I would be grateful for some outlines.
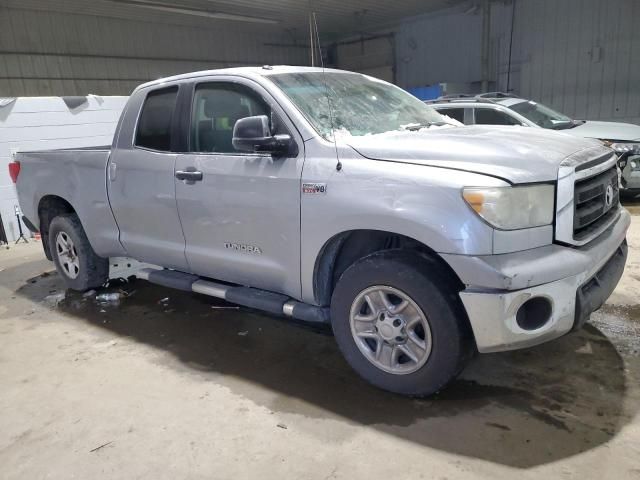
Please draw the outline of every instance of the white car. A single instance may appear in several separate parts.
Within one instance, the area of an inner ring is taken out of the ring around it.
[[[575,120],[535,101],[524,99],[511,94],[494,92],[475,96],[469,95],[446,96],[433,101],[426,102],[440,113],[457,120],[467,125],[515,125],[551,129],[579,137],[599,139],[612,148],[619,154],[622,173],[622,186],[626,195],[640,195],[640,126],[634,124],[600,121]]]

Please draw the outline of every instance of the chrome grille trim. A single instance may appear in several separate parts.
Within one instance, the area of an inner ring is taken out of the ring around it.
[[[608,224],[619,208],[619,180],[616,166],[599,174],[576,182],[574,194],[574,240],[580,240],[591,237],[592,233],[599,230],[601,225]],[[607,199],[607,192],[612,186],[610,204]]]
[[[618,158],[613,151],[603,146],[579,152],[563,161],[559,167],[556,204],[556,232],[555,237],[556,241],[570,245],[581,246],[590,242],[613,224],[619,216],[620,207],[616,207],[617,214],[612,215],[608,222],[601,225],[587,236],[578,240],[574,239],[574,224],[575,206],[574,199],[575,183],[595,176],[617,165]],[[602,162],[588,168],[576,171],[578,167],[599,158],[603,158]]]

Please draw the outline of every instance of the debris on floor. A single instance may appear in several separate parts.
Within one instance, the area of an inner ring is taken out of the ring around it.
[[[113,441],[109,441],[111,442],[108,442],[92,449],[88,452],[91,453],[92,453],[101,449],[113,443]]]
[[[127,298],[131,297],[135,294],[136,290],[127,291],[122,289],[119,290],[122,295]]]
[[[575,350],[576,353],[581,354],[589,354],[589,355],[593,354],[593,349],[591,345],[592,344],[588,342],[579,348]]]
[[[101,304],[106,304],[116,306],[120,303],[121,298],[121,294],[117,292],[113,292],[111,293],[104,293],[96,295],[95,300]]]
[[[44,303],[53,308],[57,307],[59,303],[65,300],[66,296],[65,292],[60,292],[62,293],[56,293],[48,295],[44,298]]]
[[[247,336],[249,332],[247,331],[240,331],[242,332],[238,332],[238,336]]]
[[[103,293],[96,296],[96,300],[98,301],[102,301],[107,302],[118,300],[120,299],[120,293]]]
[[[107,288],[111,288],[120,287],[127,284],[128,283],[135,279],[135,277],[131,277],[125,278],[120,277],[116,278],[112,278],[108,280],[103,285],[103,287]]]

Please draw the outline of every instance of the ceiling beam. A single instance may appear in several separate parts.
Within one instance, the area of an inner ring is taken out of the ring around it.
[[[164,12],[190,16],[203,17],[224,20],[236,21],[249,23],[272,24],[279,24],[279,20],[268,18],[253,17],[251,16],[212,11],[201,9],[197,9],[184,6],[178,6],[161,3],[149,0],[106,0],[113,3]]]

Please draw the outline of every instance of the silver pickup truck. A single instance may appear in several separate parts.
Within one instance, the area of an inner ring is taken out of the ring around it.
[[[110,148],[22,152],[10,167],[28,227],[41,232],[45,251],[70,289],[83,290],[100,286],[107,279],[109,257],[129,257],[158,267],[140,269],[136,276],[152,282],[307,321],[330,323],[338,344],[349,364],[371,384],[401,394],[428,395],[439,390],[459,373],[472,354],[524,348],[553,339],[582,326],[610,295],[622,275],[627,255],[626,233],[631,217],[619,204],[619,176],[614,152],[599,142],[517,127],[460,127],[451,125],[433,109],[397,87],[360,74],[311,68],[267,66],[199,72],[155,81],[136,88],[126,106]]]

